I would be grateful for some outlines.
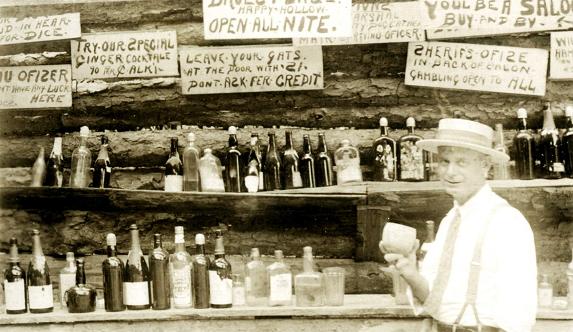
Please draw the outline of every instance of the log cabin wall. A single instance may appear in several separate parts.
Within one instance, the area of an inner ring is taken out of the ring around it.
[[[89,146],[94,157],[97,153],[99,136],[107,130],[114,169],[111,185],[116,188],[161,190],[161,169],[169,150],[169,137],[177,136],[182,147],[188,131],[195,131],[200,148],[212,147],[217,156],[222,157],[227,140],[226,127],[239,126],[238,136],[241,150],[245,152],[251,131],[259,133],[266,145],[266,133],[275,125],[280,150],[284,146],[284,128],[293,127],[294,146],[301,150],[303,133],[309,133],[316,149],[318,132],[325,132],[329,149],[333,153],[342,138],[348,138],[359,148],[366,181],[371,179],[369,146],[378,135],[378,120],[382,116],[388,117],[392,136],[397,138],[405,133],[405,119],[411,115],[416,119],[419,135],[431,138],[440,118],[457,117],[481,121],[493,127],[497,123],[503,123],[508,149],[516,126],[515,112],[520,106],[529,110],[529,123],[532,128],[541,128],[543,103],[550,100],[558,127],[564,127],[564,106],[573,103],[573,81],[548,81],[545,97],[532,97],[484,92],[454,91],[413,87],[404,85],[407,43],[323,46],[324,90],[198,95],[182,95],[180,78],[125,79],[73,83],[73,106],[68,109],[6,110],[0,111],[0,187],[27,186],[30,182],[30,169],[41,146],[50,152],[56,132],[63,134],[65,166],[69,169],[72,150],[77,146],[79,126],[88,125],[92,131]],[[70,249],[82,254],[102,254],[105,232],[114,231],[126,241],[129,224],[135,222],[144,226],[146,248],[150,248],[152,232],[160,231],[170,235],[175,224],[185,224],[190,244],[190,234],[224,224],[232,224],[228,241],[229,254],[242,255],[252,246],[260,246],[267,255],[279,244],[287,247],[287,254],[300,256],[302,245],[312,245],[319,255],[360,269],[358,281],[351,292],[389,292],[389,283],[373,264],[350,263],[356,246],[356,208],[342,207],[329,211],[327,207],[318,210],[285,208],[273,209],[256,208],[256,213],[233,214],[233,207],[228,212],[200,210],[139,209],[106,211],[102,208],[76,208],[46,206],[19,208],[4,204],[0,212],[0,246],[5,252],[10,236],[16,236],[25,243],[23,249],[29,251],[27,229],[39,226],[44,232],[44,251],[58,257]],[[202,5],[200,0],[77,0],[55,1],[9,0],[13,5],[0,7],[0,17],[21,17],[80,12],[82,33],[171,30],[177,31],[177,46],[200,46],[288,44],[290,39],[221,41],[205,40],[203,36]],[[564,270],[571,257],[569,241],[573,235],[573,220],[571,187],[557,190],[548,186],[531,193],[506,192],[504,196],[524,213],[534,229],[541,272],[549,272],[555,283],[557,294],[563,295],[566,290]],[[70,41],[56,41],[0,47],[0,66],[71,64]],[[549,49],[549,33],[524,33],[514,35],[463,39],[459,42]],[[418,208],[417,213],[392,216],[420,228],[428,217],[424,208]],[[438,221],[448,207],[447,198],[442,198],[440,207],[432,210],[430,215]],[[165,129],[170,122],[177,122],[185,128],[177,131]],[[223,201],[213,204],[227,207]]]

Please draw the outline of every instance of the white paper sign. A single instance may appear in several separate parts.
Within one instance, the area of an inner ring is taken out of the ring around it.
[[[543,96],[545,93],[548,51],[541,49],[509,47],[500,46],[436,42],[411,42],[408,48],[408,55],[405,74],[405,84],[409,85],[439,88],[484,91],[518,94]]]
[[[175,31],[155,31],[153,32],[131,32],[84,34],[80,40],[71,40],[72,63],[74,79],[128,78],[139,77],[179,76],[177,62],[177,43]]]
[[[81,36],[80,17],[80,13],[67,13],[67,14],[26,18],[21,19],[17,18],[4,17],[0,17],[0,45],[16,44],[77,38]]]
[[[351,9],[351,0],[217,0],[203,0],[203,21],[205,39],[230,39],[263,38],[320,37],[348,37],[352,36]]]
[[[293,45],[334,45],[357,44],[386,43],[417,41],[425,41],[424,25],[422,21],[421,3],[417,1],[411,1],[409,2],[387,3],[360,3],[352,5],[352,23],[353,37],[325,38],[297,38],[293,39]]]
[[[566,32],[555,32],[551,33],[551,46],[550,77],[551,79],[560,80],[573,80],[573,31],[568,31]]]
[[[63,107],[71,107],[72,103],[72,73],[70,65],[47,65],[43,66],[32,66],[0,67],[0,109],[44,108]]]
[[[297,47],[278,45],[254,45],[256,46],[228,47],[189,47],[180,49],[181,78],[183,94],[200,94],[250,92],[323,89],[323,83],[322,48],[318,46]]]

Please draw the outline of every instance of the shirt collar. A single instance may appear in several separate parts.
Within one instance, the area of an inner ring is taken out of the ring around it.
[[[477,213],[477,214],[482,213],[479,211],[483,211],[484,206],[488,206],[491,202],[490,198],[490,194],[492,193],[491,187],[486,183],[467,201],[461,205],[456,201],[454,199],[454,209],[458,209],[459,213],[463,215],[468,215],[468,213],[474,214]]]

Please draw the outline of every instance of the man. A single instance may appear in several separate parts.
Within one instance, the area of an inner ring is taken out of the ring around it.
[[[418,141],[417,146],[425,150],[438,154],[438,174],[446,192],[453,197],[453,206],[441,222],[433,245],[426,255],[419,272],[413,259],[398,254],[387,252],[382,241],[380,247],[389,263],[394,264],[410,286],[413,294],[423,305],[424,310],[434,318],[433,331],[480,331],[484,332],[495,331],[520,332],[530,331],[535,322],[537,303],[537,268],[533,234],[528,223],[521,213],[492,191],[486,180],[492,162],[507,162],[510,158],[504,153],[492,149],[493,130],[488,126],[472,121],[457,119],[444,119],[440,121],[436,138]]]

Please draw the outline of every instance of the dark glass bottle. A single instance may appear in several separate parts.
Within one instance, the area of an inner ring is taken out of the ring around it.
[[[117,257],[116,242],[116,237],[114,233],[109,233],[106,238],[107,248],[107,258],[102,262],[103,282],[105,305],[105,310],[111,312],[122,311],[126,309],[123,300],[123,295],[124,265],[121,259]]]
[[[178,152],[178,138],[172,136],[170,146],[170,153],[165,165],[165,185],[164,190],[168,192],[181,192],[183,189],[183,177],[182,175],[183,165]]]
[[[192,259],[193,265],[192,269],[193,273],[192,283],[193,289],[193,307],[196,309],[200,309],[209,308],[210,304],[210,294],[209,273],[210,263],[209,259],[205,254],[204,246],[205,244],[205,238],[203,234],[196,234],[195,238],[196,252]]]
[[[51,282],[48,264],[46,258],[43,253],[41,245],[39,231],[35,229],[32,231],[33,245],[33,251],[31,260],[28,269],[28,287],[29,307],[31,313],[44,313],[53,311],[53,286]]]
[[[303,134],[303,154],[300,160],[300,167],[303,187],[310,188],[316,187],[315,172],[315,163],[311,145],[310,138],[308,134]]]
[[[565,175],[569,177],[573,178],[573,106],[567,106],[566,109],[565,114],[567,118],[566,130],[563,135],[562,140],[562,158],[564,163],[565,169]]]
[[[275,132],[268,133],[269,143],[267,148],[267,152],[265,157],[265,161],[263,169],[265,178],[265,190],[279,190],[282,188],[281,183],[281,162],[278,154],[276,150]]]
[[[26,291],[26,271],[20,266],[20,262],[18,254],[18,246],[16,238],[10,238],[10,255],[8,261],[8,266],[4,272],[4,278],[3,285],[5,304],[7,314],[21,314],[27,312]]]
[[[555,125],[551,108],[550,103],[546,102],[544,109],[544,121],[540,136],[539,158],[541,162],[541,166],[543,177],[553,179],[561,178],[565,170],[561,158],[561,142],[558,130]]]
[[[101,138],[101,145],[99,153],[94,165],[93,181],[92,185],[96,188],[110,188],[111,170],[111,166],[110,159],[108,151],[108,147],[109,141],[107,136],[103,135]]]
[[[41,187],[45,180],[46,173],[46,169],[45,156],[44,147],[40,147],[40,149],[37,158],[34,163],[31,170],[31,187]]]
[[[251,136],[250,146],[248,154],[245,163],[246,167],[245,172],[245,176],[244,180],[245,186],[248,192],[255,192],[259,191],[260,187],[259,183],[262,178],[261,161],[257,152],[257,146],[258,136]],[[264,183],[263,188],[264,190]]]
[[[226,260],[223,241],[223,237],[221,231],[217,231],[216,240],[215,253],[214,251],[215,259],[209,263],[209,271],[210,306],[213,308],[228,308],[232,306],[232,293],[233,293],[231,272],[231,264]]]
[[[152,300],[152,308],[155,310],[164,310],[170,308],[170,286],[169,263],[169,254],[166,250],[162,248],[161,234],[156,233],[154,236],[154,247],[149,256],[150,272],[150,280]]]
[[[298,188],[302,187],[302,183],[301,174],[299,168],[299,159],[298,154],[293,147],[292,138],[292,131],[285,131],[285,137],[286,141],[285,150],[283,154],[282,162],[283,166],[282,175],[283,177],[282,182],[285,189],[289,189]]]
[[[332,186],[333,184],[332,162],[330,156],[329,156],[325,137],[323,133],[319,133],[318,136],[319,141],[318,150],[316,173],[316,183],[317,187]]]
[[[65,292],[66,293],[68,312],[73,313],[81,313],[94,312],[96,308],[96,299],[97,293],[95,288],[87,284],[83,259],[77,259],[76,262],[77,267],[76,276],[76,285]]]
[[[241,167],[240,162],[241,158],[241,154],[238,148],[238,141],[236,133],[236,127],[230,126],[228,131],[229,135],[227,152],[225,162],[225,169],[226,191],[231,192],[241,192],[242,186]]]
[[[62,144],[62,136],[58,136],[54,138],[54,142],[53,149],[49,157],[46,168],[46,176],[44,184],[46,186],[58,187],[62,187],[63,179],[63,167]]]
[[[535,149],[535,142],[533,137],[527,127],[527,112],[523,107],[517,110],[518,126],[518,131],[513,140],[514,153],[515,153],[516,176],[520,179],[526,180],[535,178],[535,161],[534,157]]]
[[[397,160],[398,160],[397,171],[399,181],[423,181],[429,179],[428,169],[426,167],[428,157],[427,156],[427,152],[416,146],[416,142],[422,139],[422,137],[414,133],[415,123],[414,118],[409,117],[406,122],[408,133],[400,138],[397,143],[398,147]]]
[[[124,303],[128,310],[142,310],[150,308],[150,299],[149,270],[140,246],[139,237],[139,233],[137,225],[133,224],[130,226],[131,240],[131,248],[129,252],[125,266],[124,281]]]
[[[397,161],[396,158],[396,141],[388,136],[388,122],[386,118],[382,117],[379,122],[380,126],[380,136],[374,140],[372,147],[372,154],[374,157],[374,181],[395,181],[397,173],[396,168]]]
[[[259,135],[256,133],[252,133],[251,136],[252,138],[256,138],[254,150],[259,162],[259,186],[258,191],[264,191],[265,189],[265,185],[264,164],[263,166],[264,161],[261,148],[261,140],[259,139]]]

